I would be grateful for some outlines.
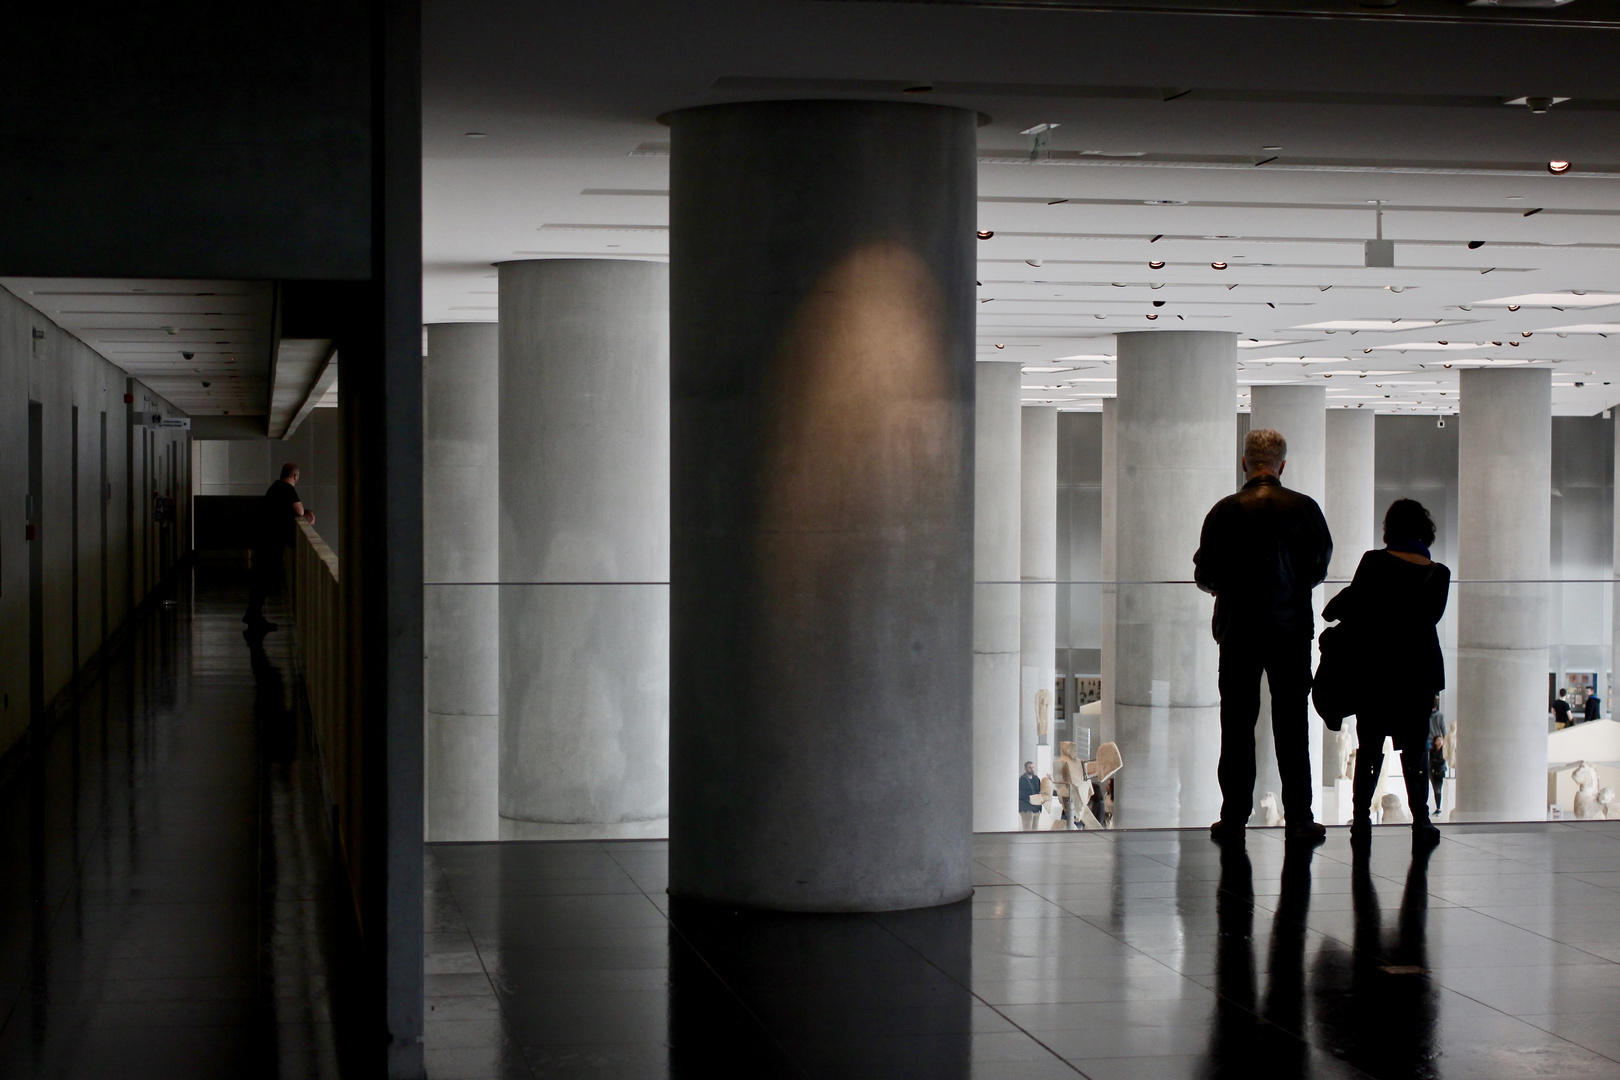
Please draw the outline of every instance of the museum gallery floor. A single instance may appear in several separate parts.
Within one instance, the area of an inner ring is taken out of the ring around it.
[[[1246,849],[1221,850],[1199,831],[1165,831],[977,836],[975,898],[950,907],[875,915],[786,916],[686,905],[665,895],[667,846],[663,841],[430,845],[428,863],[428,1068],[432,1077],[948,1077],[973,1078],[1386,1077],[1620,1077],[1620,822],[1447,826],[1439,849],[1414,859],[1404,828],[1377,829],[1369,857],[1356,859],[1341,828],[1319,849],[1285,847],[1278,830],[1251,830]]]

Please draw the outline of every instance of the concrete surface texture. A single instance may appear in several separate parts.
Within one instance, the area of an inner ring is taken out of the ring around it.
[[[1189,583],[1204,513],[1232,490],[1236,384],[1235,336],[1219,331],[1125,333],[1118,336],[1117,505],[1117,569],[1115,734],[1125,765],[1115,782],[1117,824],[1134,828],[1208,825],[1220,814],[1215,767],[1219,746],[1218,650],[1210,632],[1212,600]]]
[[[1021,760],[1033,760],[1042,776],[1049,774],[1054,747],[1051,724],[1054,710],[1054,668],[1056,641],[1057,409],[1050,406],[1023,406],[1021,420],[1020,578],[1022,582],[1020,608],[1020,712],[1019,731]],[[1044,713],[1047,734],[1038,733],[1038,718]]]
[[[866,911],[943,904],[969,896],[972,765],[975,119],[971,112],[921,104],[804,101],[702,107],[671,115],[671,294],[673,362],[672,798],[669,889],[676,896],[787,910]]]
[[[498,407],[499,403],[498,326],[494,323],[446,323],[427,326],[427,352],[423,359],[424,451],[423,476],[426,735],[425,752],[426,836],[431,842],[498,839],[499,672],[498,535],[499,478]]]
[[[1281,480],[1285,486],[1314,498],[1320,506],[1324,502],[1327,448],[1325,386],[1256,386],[1251,389],[1250,430],[1265,426],[1282,432],[1287,443],[1286,463]],[[1261,709],[1256,732],[1256,809],[1267,790],[1282,796],[1271,724],[1270,689],[1263,679],[1261,686]],[[1315,774],[1319,774],[1323,755],[1323,723],[1308,706],[1308,747]],[[1325,601],[1322,587],[1313,592],[1313,608],[1320,628],[1320,610]],[[1318,783],[1313,789],[1313,810],[1320,818],[1322,798]],[[1312,671],[1317,657],[1313,646]]]
[[[548,823],[610,824],[662,818],[668,814],[669,346],[669,270],[664,264],[624,260],[561,259],[502,263],[499,268],[500,474],[500,813],[505,818]]]
[[[1548,608],[1551,448],[1551,372],[1546,369],[1465,369],[1460,383],[1468,404],[1462,427],[1459,461],[1459,537],[1453,601],[1457,606],[1459,720],[1455,820],[1544,820],[1547,814]]]
[[[1018,828],[1017,777],[1022,769],[1019,743],[1020,609],[1021,523],[1020,515],[1021,407],[1021,364],[984,361],[976,364],[975,455],[973,721],[973,830],[998,831]]]

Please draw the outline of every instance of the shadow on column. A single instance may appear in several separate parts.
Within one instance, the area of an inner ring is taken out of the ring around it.
[[[870,915],[819,915],[758,912],[677,899],[671,911],[670,1073],[684,1078],[720,1075],[967,1078],[971,1072],[971,900],[935,908]]]

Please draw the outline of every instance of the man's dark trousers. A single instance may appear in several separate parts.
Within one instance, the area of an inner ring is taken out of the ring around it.
[[[1273,631],[1244,633],[1233,631],[1220,646],[1221,748],[1218,777],[1223,797],[1221,821],[1235,825],[1245,823],[1252,814],[1256,774],[1255,731],[1260,706],[1260,679],[1264,671],[1271,693],[1272,728],[1282,788],[1281,797],[1285,818],[1291,825],[1312,822],[1312,782],[1309,757],[1308,698],[1311,681],[1311,638],[1296,631],[1286,635]]]

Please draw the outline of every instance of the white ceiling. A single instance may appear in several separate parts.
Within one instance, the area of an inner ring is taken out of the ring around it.
[[[273,289],[268,283],[227,281],[54,278],[0,278],[0,284],[111,362],[144,383],[189,416],[264,413],[273,319]]]
[[[979,357],[1067,370],[1027,373],[1027,399],[1085,408],[1109,392],[1115,332],[1157,329],[1220,329],[1269,345],[1241,351],[1240,383],[1321,383],[1346,407],[1452,412],[1459,366],[1537,362],[1554,367],[1556,413],[1595,413],[1620,400],[1620,336],[1620,306],[1577,299],[1620,290],[1620,100],[1609,30],[1541,34],[1535,27],[1401,26],[1391,21],[1267,20],[796,0],[604,0],[575,10],[503,0],[474,4],[430,0],[425,13],[424,307],[428,322],[496,319],[495,261],[528,257],[667,257],[668,130],[654,119],[666,110],[717,101],[809,96],[928,100],[982,110],[979,227],[996,235],[980,245]],[[1374,236],[1373,200],[1384,202],[1383,234],[1395,241],[1395,269],[1366,269],[1362,242]],[[1539,92],[1572,98],[1542,116],[1501,102]],[[1031,162],[1032,139],[1019,131],[1051,122],[1050,159]],[[1487,301],[1538,293],[1515,311]],[[916,81],[935,85],[926,98],[897,92]],[[1575,163],[1562,177],[1545,171],[1552,158]]]

